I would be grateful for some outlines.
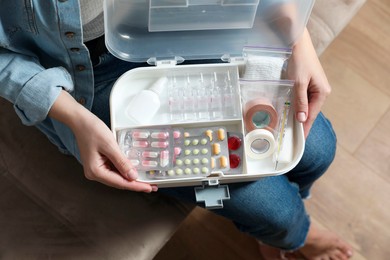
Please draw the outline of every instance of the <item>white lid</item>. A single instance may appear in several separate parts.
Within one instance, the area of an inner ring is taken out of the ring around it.
[[[315,0],[161,0],[105,0],[105,34],[107,47],[111,53],[121,59],[134,62],[144,62],[152,58],[159,59],[172,59],[176,57],[181,57],[187,60],[202,59],[218,59],[225,55],[241,55],[243,48],[248,46],[259,47],[290,48],[302,33],[306,24]]]

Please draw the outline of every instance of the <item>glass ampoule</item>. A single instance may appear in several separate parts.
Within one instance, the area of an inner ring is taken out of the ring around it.
[[[170,117],[172,121],[183,121],[183,91],[181,87],[177,84],[176,76],[172,76],[171,80],[171,84],[169,84],[168,92],[169,94],[169,107]]]
[[[191,79],[190,75],[187,75],[186,82],[184,86],[183,96],[184,108],[184,119],[187,121],[192,121],[197,119],[197,106],[196,89],[196,85],[192,83],[192,79]]]
[[[206,120],[210,119],[211,104],[211,100],[210,85],[207,85],[206,81],[205,81],[203,73],[200,73],[200,77],[197,88],[198,112],[198,118],[201,120]]]
[[[214,72],[213,75],[211,82],[212,82],[211,87],[211,114],[212,118],[217,119],[219,119],[223,117],[222,108],[223,110],[223,99],[222,95],[223,87],[221,84],[222,82],[218,80],[218,77],[216,72]]]
[[[223,93],[224,97],[223,108],[224,117],[227,118],[232,118],[237,117],[237,116],[239,112],[239,104],[237,96],[238,96],[237,87],[234,86],[230,75],[230,71],[228,71],[226,75],[225,82],[225,87]]]

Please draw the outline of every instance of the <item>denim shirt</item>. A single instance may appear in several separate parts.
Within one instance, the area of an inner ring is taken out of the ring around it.
[[[11,1],[0,1],[1,6],[0,11],[0,96],[12,102],[17,114],[25,125],[35,125],[42,121],[46,118],[51,107],[63,89],[67,91],[78,101],[88,109],[91,109],[93,100],[93,72],[88,50],[83,43],[82,29],[80,15],[79,0],[13,0]]]

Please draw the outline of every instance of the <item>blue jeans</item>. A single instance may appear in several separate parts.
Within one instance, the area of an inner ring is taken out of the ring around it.
[[[329,121],[320,112],[307,139],[303,157],[299,164],[291,171],[281,176],[267,177],[251,182],[229,184],[231,199],[224,202],[224,208],[212,211],[218,214],[232,220],[240,230],[249,234],[266,244],[286,250],[291,250],[301,247],[305,241],[310,224],[302,199],[308,197],[311,186],[327,169],[334,159],[336,147],[336,137]],[[100,118],[109,126],[109,105],[108,98],[114,81],[125,72],[136,67],[144,66],[147,64],[137,64],[121,61],[109,54],[105,54],[100,57],[100,62],[95,67],[95,94],[92,112]],[[181,200],[195,202],[195,196],[193,187],[172,188],[160,189],[160,192],[173,196]],[[45,123],[39,127],[44,133],[51,134],[56,130],[51,128],[50,124]],[[71,146],[66,143],[56,144],[61,148]],[[72,154],[79,160],[77,148]],[[58,137],[63,142],[67,142],[64,138]]]

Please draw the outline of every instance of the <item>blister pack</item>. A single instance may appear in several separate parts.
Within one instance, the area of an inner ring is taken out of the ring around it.
[[[224,171],[224,174],[241,174],[243,173],[243,169],[244,147],[244,137],[242,133],[238,133],[228,132],[228,145],[229,155],[230,169],[226,171]]]
[[[185,178],[203,177],[208,176],[211,172],[211,148],[209,139],[205,136],[186,136],[184,135],[179,142],[182,146],[176,146],[176,151],[180,151],[180,153],[175,153],[175,159],[174,157],[173,167],[167,170],[163,171],[147,171],[147,177],[153,179]],[[178,147],[181,150],[177,150]]]
[[[207,136],[210,142],[211,154],[211,167],[213,172],[222,171],[222,172],[226,171],[230,169],[229,156],[228,146],[227,141],[227,132],[225,127],[210,127],[206,128],[195,128],[187,129],[184,134],[188,136]]]
[[[166,128],[161,128],[155,129],[149,128],[147,129],[125,129],[118,131],[118,139],[120,148],[137,170],[163,170],[171,168],[173,164],[173,148],[174,142],[172,129]]]

